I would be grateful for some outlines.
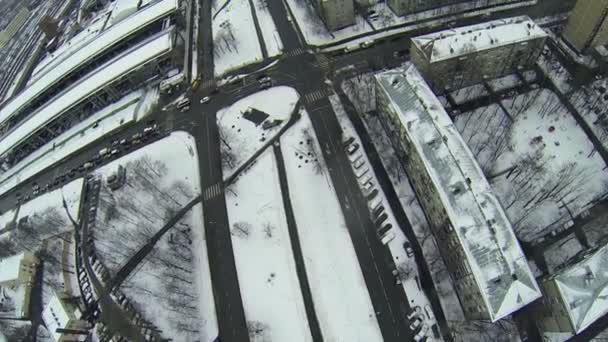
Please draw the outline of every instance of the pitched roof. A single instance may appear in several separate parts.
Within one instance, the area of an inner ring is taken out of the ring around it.
[[[502,318],[540,297],[541,293],[518,243],[510,223],[470,150],[456,129],[442,106],[414,66],[408,66],[377,74],[376,78],[382,89],[389,95],[392,105],[425,167],[448,215],[458,238],[464,250],[473,275],[481,293],[492,321]]]
[[[472,52],[484,50],[534,39],[547,37],[547,35],[536,23],[526,16],[520,16],[511,18],[496,20],[474,25],[462,27],[436,32],[413,38],[412,43],[425,53],[428,60],[433,62],[465,55]]]
[[[608,268],[604,265],[608,265],[608,244],[589,255],[584,259],[560,272],[552,278],[554,280],[566,306],[565,308],[570,318],[575,331],[577,334],[585,329],[595,321],[608,313]]]

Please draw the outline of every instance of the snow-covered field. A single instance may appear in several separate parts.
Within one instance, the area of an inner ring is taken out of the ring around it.
[[[569,219],[569,212],[575,216],[587,208],[590,203],[608,190],[608,173],[605,169],[606,165],[572,115],[563,105],[555,94],[545,89],[540,89],[502,101],[514,121],[509,132],[509,148],[496,162],[495,171],[500,171],[515,167],[512,175],[506,174],[493,180],[493,184],[520,238],[528,240],[538,237],[544,228],[549,226],[554,230],[559,230],[564,221]]]
[[[221,109],[217,114],[218,126],[220,134],[222,157],[222,166],[224,177],[228,177],[270,139],[276,135],[284,124],[288,121],[299,99],[297,92],[292,88],[282,86],[268,89],[251,95],[233,104],[229,107]],[[243,117],[244,112],[249,108],[256,109],[269,115],[265,122],[268,123],[274,120],[281,120],[280,124],[264,130],[263,124],[258,126],[253,122]]]
[[[201,192],[196,146],[192,137],[184,132],[176,132],[168,137],[133,152],[95,171],[102,181],[96,219],[91,231],[95,239],[95,247],[102,263],[113,273],[129,258],[181,208]],[[192,340],[211,341],[217,336],[218,332],[208,261],[202,213],[200,203],[180,220],[157,244],[152,252],[122,286],[122,290],[144,317],[163,330],[162,336],[179,340]],[[126,182],[120,189],[113,191],[106,186],[106,178],[118,169],[119,165],[126,167]]]
[[[231,186],[226,191],[226,200],[233,248],[246,319],[252,341],[312,341],[311,335],[298,279],[284,210],[274,154],[272,150],[267,150],[258,158],[253,166]]]
[[[260,45],[258,40],[250,6],[249,1],[243,0],[229,2],[213,20],[212,28],[213,32],[213,36],[215,75],[219,77],[225,73],[245,65],[262,61],[262,54]],[[213,6],[213,15],[219,10],[219,6]],[[215,5],[221,1],[214,1]]]
[[[278,56],[283,50],[283,45],[273,19],[266,4],[266,0],[253,0],[254,6],[267,51],[269,57]]]
[[[311,287],[313,301],[324,339],[328,341],[382,341],[382,337],[362,273],[344,219],[336,194],[322,158],[320,149],[307,113],[302,109],[303,116],[294,126],[282,136],[280,141],[285,162],[292,203],[308,277]]]

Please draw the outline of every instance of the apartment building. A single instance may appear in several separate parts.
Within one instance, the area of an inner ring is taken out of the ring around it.
[[[386,2],[392,11],[399,16],[433,9],[458,4],[466,5],[466,8],[463,5],[461,10],[465,9],[470,9],[488,7],[521,1],[522,0],[478,0],[474,1],[466,0],[387,0]]]
[[[547,35],[542,29],[527,16],[522,16],[492,21],[433,33],[413,38],[411,49],[411,59],[435,91],[440,93],[458,89],[490,79],[513,73],[518,69],[523,70],[533,67],[543,49]]]
[[[336,30],[355,24],[354,0],[316,0],[315,2],[317,10],[324,21],[328,29],[332,31]]]
[[[14,312],[15,318],[27,318],[29,315],[29,311],[32,288],[34,284],[35,277],[38,260],[31,252],[25,252],[20,254],[16,255],[0,260],[0,291],[3,288],[8,288],[15,292],[21,298],[15,298],[18,304],[15,308]]]
[[[557,332],[577,334],[588,328],[594,322],[608,313],[608,273],[605,266],[608,262],[608,245],[603,245],[584,254],[545,279],[542,286],[543,298],[542,305],[538,305],[538,326],[542,332]]]
[[[572,13],[569,18],[563,34],[564,38],[579,51],[586,51],[587,49],[606,44],[608,43],[608,0],[578,0]]]
[[[540,297],[540,291],[519,245],[511,225],[475,159],[440,103],[415,67],[410,64],[404,67],[380,73],[375,76],[377,106],[380,119],[412,183],[427,217],[467,318],[496,321],[510,314]]]

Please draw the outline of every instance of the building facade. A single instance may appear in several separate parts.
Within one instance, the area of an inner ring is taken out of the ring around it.
[[[608,274],[605,266],[608,262],[608,245],[603,245],[584,254],[545,279],[542,286],[543,298],[542,304],[537,306],[538,310],[538,326],[542,332],[557,332],[577,334],[583,331],[599,318],[608,314]]]
[[[315,2],[317,10],[324,21],[328,29],[332,31],[346,27],[355,24],[354,0],[316,0]]]
[[[440,103],[414,66],[408,66],[375,75],[378,114],[381,121],[395,148],[408,174],[427,217],[467,318],[497,321],[540,297],[540,292],[507,218],[505,214],[472,154],[462,139]]]
[[[421,36],[412,39],[411,54],[412,61],[418,68],[435,91],[440,93],[458,89],[490,79],[506,75],[522,69],[524,70],[532,67],[542,52],[547,35],[543,30],[528,17],[523,16],[494,21],[442,31]]]
[[[572,13],[569,18],[563,34],[564,38],[579,51],[586,51],[587,49],[606,44],[608,43],[608,0],[578,0]]]

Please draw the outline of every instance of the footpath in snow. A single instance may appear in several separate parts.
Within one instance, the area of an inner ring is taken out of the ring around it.
[[[382,336],[362,273],[333,185],[327,172],[320,148],[307,113],[302,109],[302,118],[280,138],[295,218],[313,300],[323,337],[327,341],[356,341],[367,342],[382,341]]]
[[[246,319],[252,341],[312,341],[312,340],[296,270],[283,204],[274,152],[270,148],[258,158],[253,166],[226,190],[226,200],[233,248]]]

